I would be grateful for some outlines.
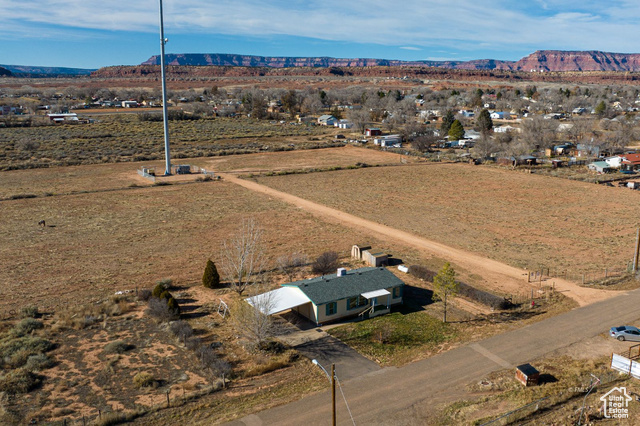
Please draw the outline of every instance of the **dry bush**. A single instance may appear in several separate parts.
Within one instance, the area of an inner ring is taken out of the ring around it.
[[[24,318],[36,318],[40,316],[40,314],[38,310],[38,306],[30,305],[23,308],[22,308],[21,312],[21,316]]]
[[[410,265],[409,268],[409,273],[425,281],[432,282],[436,274],[436,273],[423,266],[417,265]]]
[[[503,310],[512,308],[514,305],[508,300],[503,297],[481,290],[464,283],[460,282],[458,284],[458,295],[463,296],[478,302],[494,309]]]
[[[18,322],[11,331],[14,336],[19,337],[29,334],[36,330],[41,329],[45,326],[42,322],[32,318],[26,318]]]
[[[278,358],[270,360],[265,363],[257,365],[249,369],[244,373],[244,377],[247,378],[257,376],[283,368],[290,366],[290,361],[288,357],[278,357]]]
[[[66,309],[61,309],[56,311],[53,329],[57,330],[69,328],[78,330],[83,329],[96,323],[103,320],[108,317],[121,315],[131,310],[131,303],[127,296],[114,296],[102,302],[95,304],[87,304],[78,306],[72,305],[68,305]]]
[[[10,394],[20,394],[27,393],[39,386],[41,382],[41,378],[35,374],[25,369],[18,369],[7,372],[7,374],[0,376],[0,389]]]
[[[147,302],[150,298],[152,294],[151,290],[147,289],[142,289],[144,290],[139,291],[138,296],[138,300],[140,301]]]
[[[27,336],[23,337],[4,339],[0,344],[0,359],[4,361],[5,364],[11,368],[15,368],[20,367],[26,364],[30,356],[40,354],[48,351],[54,348],[54,345],[49,341],[39,337]]]
[[[122,341],[118,340],[113,342],[108,343],[103,349],[103,352],[107,354],[121,354],[127,351],[134,349],[135,347],[134,345],[128,344]]]
[[[139,372],[134,376],[133,381],[134,385],[138,388],[147,387],[156,387],[157,383],[152,374],[147,372]]]
[[[193,329],[189,323],[183,320],[178,320],[180,321],[175,321],[170,324],[170,329],[172,333],[182,341],[186,345],[186,340],[191,337],[194,333]]]
[[[321,274],[324,275],[328,274],[335,273],[339,265],[338,261],[339,257],[337,253],[333,251],[328,251],[323,253],[313,262],[312,267],[312,271],[317,274]]]
[[[28,357],[27,361],[24,367],[27,370],[33,372],[41,371],[53,367],[56,363],[52,358],[42,352],[41,354],[32,355]]]

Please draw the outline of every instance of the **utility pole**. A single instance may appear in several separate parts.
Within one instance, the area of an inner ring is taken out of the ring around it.
[[[637,273],[639,265],[638,266],[640,254],[640,228],[638,228],[636,242],[634,257],[633,266],[633,274]]]
[[[336,426],[336,393],[335,372],[335,364],[332,364],[331,369],[331,375],[332,397],[332,426]]]
[[[163,13],[162,0],[159,0],[159,13],[160,31],[161,53],[161,69],[162,91],[163,122],[164,126],[165,165],[165,176],[171,175],[171,166],[169,146],[169,135],[168,126],[167,107],[166,86],[165,63],[165,44],[169,41],[164,37],[163,18]]]

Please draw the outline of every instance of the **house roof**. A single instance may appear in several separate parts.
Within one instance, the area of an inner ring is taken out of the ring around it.
[[[319,117],[318,120],[325,120],[334,119],[335,121],[335,117],[332,115],[323,115]]]
[[[626,155],[622,156],[624,160],[623,162],[627,163],[636,164],[640,164],[640,154],[624,154]]]
[[[281,287],[281,288],[265,293],[254,296],[246,299],[248,303],[265,314],[270,315],[300,306],[304,304],[309,303],[309,299],[297,288],[291,287]]]
[[[320,277],[283,284],[283,286],[294,286],[301,290],[315,305],[319,305],[351,297],[356,297],[365,293],[374,291],[404,285],[403,281],[384,268],[366,267],[347,271],[346,275],[340,276],[333,274]]]

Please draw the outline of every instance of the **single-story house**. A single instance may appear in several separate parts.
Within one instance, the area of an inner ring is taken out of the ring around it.
[[[499,111],[495,111],[491,113],[490,114],[490,118],[493,119],[497,119],[501,120],[510,119],[510,114],[509,112]]]
[[[374,139],[374,144],[383,147],[398,147],[398,148],[402,147],[402,135],[390,135],[380,136]]]
[[[139,106],[138,102],[130,100],[131,101],[122,101],[121,103],[122,107],[129,108],[135,108]]]
[[[79,121],[79,120],[76,113],[55,113],[53,114],[47,114],[47,115],[51,121],[57,122],[72,121]]]
[[[612,168],[608,164],[607,162],[603,161],[598,161],[591,163],[588,165],[588,169],[594,171],[598,173],[606,173],[610,172]]]
[[[343,268],[339,268],[337,273],[320,277],[283,284],[281,288],[246,299],[248,303],[265,314],[270,315],[289,310],[296,312],[319,325],[348,317],[360,316],[367,318],[388,313],[392,305],[402,304],[404,282],[384,268],[365,267],[349,271]]]
[[[334,124],[337,120],[333,115],[322,115],[317,119],[318,124],[322,125],[333,126]]]
[[[621,156],[622,158],[621,167],[625,170],[636,170],[640,169],[640,154],[625,154]]]
[[[623,158],[620,156],[612,156],[604,159],[604,161],[608,166],[610,168],[620,168],[622,164]]]

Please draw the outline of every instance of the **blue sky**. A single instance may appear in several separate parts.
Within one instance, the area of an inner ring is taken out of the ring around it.
[[[163,0],[167,53],[229,53],[270,56],[302,56],[361,57],[409,60],[453,60],[490,59],[516,60],[536,50],[547,49],[572,50],[599,50],[611,52],[640,53],[637,42],[640,38],[640,3],[636,0],[409,0],[398,1],[364,0],[339,1],[270,0]],[[159,52],[158,17],[158,0],[134,0],[130,2],[111,0],[0,0],[0,64],[98,68],[103,66],[139,64]]]

